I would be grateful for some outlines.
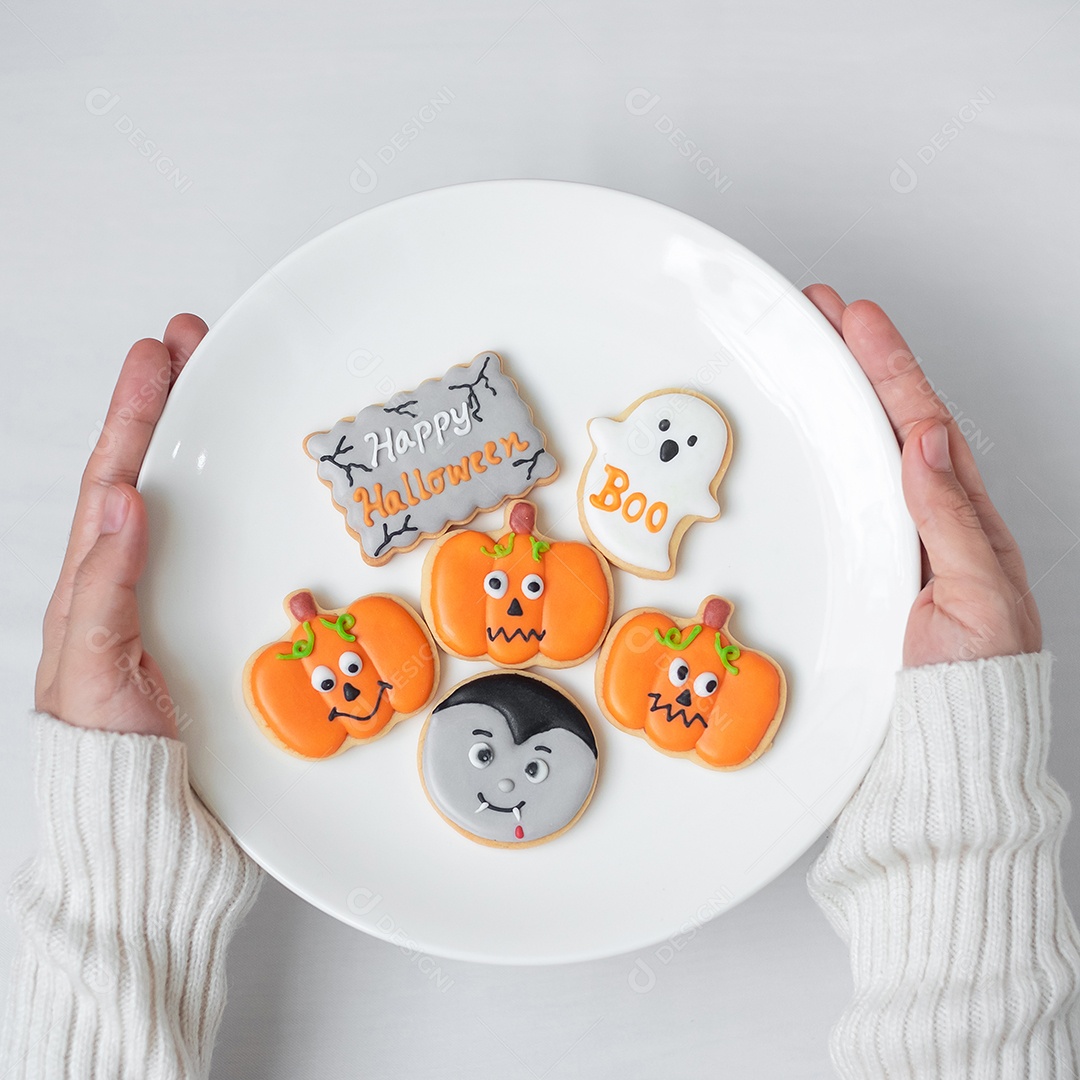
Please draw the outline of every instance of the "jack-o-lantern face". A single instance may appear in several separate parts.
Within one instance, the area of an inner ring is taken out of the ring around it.
[[[433,697],[438,683],[438,661],[436,649],[417,614],[396,596],[376,595],[361,598],[345,609],[319,610],[309,591],[292,593],[284,602],[294,624],[291,638],[266,646],[251,657],[245,670],[244,687],[249,708],[274,740],[300,756],[318,759],[343,750],[347,740],[370,741],[387,731],[399,719],[421,710]]]
[[[424,611],[435,637],[446,651],[468,659],[487,657],[504,667],[565,666],[580,663],[598,647],[610,622],[612,602],[611,576],[605,560],[586,543],[546,541],[535,531],[535,506],[522,500],[508,508],[506,533],[497,538],[473,529],[451,534],[432,549],[425,564],[423,601]]]
[[[597,671],[597,700],[608,719],[625,730],[644,736],[654,747],[670,754],[687,756],[698,763],[720,769],[737,768],[749,763],[767,748],[784,712],[786,689],[783,673],[773,660],[762,653],[740,646],[725,627],[732,611],[730,602],[711,596],[692,620],[675,619],[657,610],[641,609],[626,614],[612,629]]]

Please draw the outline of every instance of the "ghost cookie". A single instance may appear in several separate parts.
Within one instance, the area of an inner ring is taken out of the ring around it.
[[[489,659],[503,667],[563,667],[581,663],[599,647],[611,620],[613,597],[611,574],[605,558],[587,543],[546,539],[536,528],[536,506],[526,500],[509,505],[504,530],[496,536],[474,530],[457,531],[435,541],[425,560],[422,589],[423,613],[439,645],[449,653],[470,660]]]
[[[433,699],[439,679],[439,661],[435,646],[420,616],[399,597],[377,594],[364,597],[341,609],[320,609],[310,592],[302,589],[287,596],[284,607],[293,625],[287,637],[257,650],[247,662],[242,678],[246,704],[267,735],[279,746],[303,758],[326,758],[361,742],[369,742],[389,731],[398,721],[423,709]]]
[[[778,664],[767,655],[740,644],[727,629],[733,605],[722,597],[708,596],[692,619],[682,619],[648,607],[630,611],[615,623],[604,644],[596,670],[596,694],[602,713],[618,728],[646,739],[654,748],[713,769],[730,770],[744,767],[769,748],[786,705],[786,679]]]
[[[487,351],[412,390],[398,392],[383,404],[368,405],[355,415],[338,421],[330,430],[310,433],[303,443],[307,453],[316,463],[318,478],[330,489],[334,504],[343,515],[349,532],[358,540],[363,560],[376,566],[457,524],[465,524],[481,511],[497,508],[507,497],[518,497],[555,479],[559,468],[514,381],[503,369],[500,356]]]
[[[549,680],[519,671],[481,674],[456,685],[435,708],[424,725],[417,757],[424,791],[439,814],[462,835],[485,846],[526,847],[549,841],[571,827],[586,809],[595,788],[598,772],[597,744],[590,724],[577,704]]]
[[[674,575],[678,548],[686,529],[697,520],[714,520],[721,514],[715,495],[728,465],[733,447],[730,426],[724,413],[710,400],[692,391],[660,390],[638,399],[617,417],[591,419],[588,428],[594,448],[582,474],[577,495],[582,526],[592,542],[616,565],[641,577],[668,578]]]

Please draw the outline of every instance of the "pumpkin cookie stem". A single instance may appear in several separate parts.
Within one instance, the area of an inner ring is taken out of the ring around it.
[[[730,601],[718,597],[710,600],[706,605],[703,615],[703,624],[712,629],[718,630],[722,629],[731,614],[733,606]]]
[[[511,507],[508,520],[511,531],[518,534],[531,534],[535,531],[536,508],[533,503],[526,501],[519,501]]]
[[[313,596],[309,591],[300,591],[290,597],[288,602],[290,613],[299,624],[314,619],[318,612]]]

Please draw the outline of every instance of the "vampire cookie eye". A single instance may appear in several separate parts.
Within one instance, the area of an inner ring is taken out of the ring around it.
[[[484,742],[478,742],[470,748],[468,757],[473,766],[479,769],[485,768],[493,761],[494,753],[490,745]]]
[[[539,784],[545,780],[549,773],[549,767],[546,761],[538,759],[528,761],[524,769],[525,774],[529,781],[535,784]]]
[[[682,660],[676,657],[671,663],[669,667],[668,674],[670,682],[675,686],[682,686],[686,681],[690,673],[688,665]]]
[[[709,672],[705,672],[698,675],[695,679],[693,686],[694,694],[700,697],[710,696],[717,690],[719,683],[718,677],[713,673]]]
[[[363,662],[361,657],[357,654],[353,652],[344,652],[339,658],[339,667],[342,673],[347,676],[355,676],[359,674],[363,667]]]
[[[330,668],[324,665],[319,665],[311,672],[311,684],[314,689],[321,692],[327,692],[333,690],[336,685],[336,677]]]
[[[484,581],[484,589],[487,595],[497,599],[502,598],[506,593],[508,586],[508,579],[507,574],[503,571],[492,571],[487,574]]]
[[[544,582],[537,574],[529,574],[522,580],[522,592],[527,598],[534,599],[542,595],[544,588]]]

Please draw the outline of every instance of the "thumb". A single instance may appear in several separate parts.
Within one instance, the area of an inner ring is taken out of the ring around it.
[[[148,529],[145,507],[140,496],[129,484],[114,484],[107,491],[98,538],[75,572],[64,653],[69,666],[85,675],[103,673],[111,667],[122,671],[121,658],[137,666],[141,657],[140,628],[135,588],[146,562]]]
[[[927,554],[933,576],[941,578],[995,579],[1001,575],[1000,565],[970,500],[953,469],[947,428],[938,421],[927,421],[914,427],[905,443],[902,456],[902,479],[905,498]]]

